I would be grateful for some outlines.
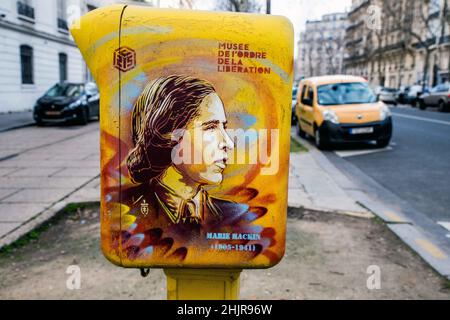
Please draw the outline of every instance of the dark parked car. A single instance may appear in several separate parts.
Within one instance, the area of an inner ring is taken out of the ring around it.
[[[50,123],[74,121],[85,126],[92,117],[99,117],[99,94],[98,89],[95,83],[73,83],[66,82],[56,84],[45,93],[42,97],[38,99],[34,108],[33,116],[37,124],[41,125],[46,122]]]
[[[409,86],[402,86],[397,90],[396,95],[396,99],[397,103],[404,104],[405,104],[407,100],[406,98],[408,95],[410,88]]]
[[[295,114],[295,110],[297,98],[297,93],[298,87],[294,85],[292,92],[292,101],[291,105],[292,109],[291,116],[291,125],[295,125],[297,122],[297,118]]]
[[[418,97],[422,94],[423,90],[423,86],[421,85],[416,85],[418,84],[410,86],[407,92],[404,96],[404,102],[405,104],[409,104],[414,107],[416,107],[418,103]],[[427,90],[426,86],[425,89],[426,90]]]
[[[439,111],[443,112],[448,110],[450,103],[450,83],[446,82],[446,83],[441,84],[434,87],[421,95],[418,100],[418,105],[420,109],[424,110],[428,107],[432,106],[433,107],[438,107]]]

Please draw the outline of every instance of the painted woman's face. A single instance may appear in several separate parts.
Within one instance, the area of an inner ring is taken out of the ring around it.
[[[226,167],[228,158],[227,151],[233,149],[233,142],[225,130],[227,122],[222,101],[216,93],[212,93],[203,100],[200,106],[200,113],[198,117],[189,124],[180,143],[182,153],[188,153],[193,156],[188,158],[192,161],[184,161],[175,167],[181,174],[197,183],[204,184],[218,184],[222,182],[223,178],[223,172]]]

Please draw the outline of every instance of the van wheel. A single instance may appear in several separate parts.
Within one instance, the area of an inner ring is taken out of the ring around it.
[[[297,130],[298,137],[299,136],[302,138],[306,138],[306,132],[302,130],[300,123],[300,122],[298,119],[296,124]]]
[[[447,106],[444,101],[440,100],[442,101],[439,101],[438,107],[438,111],[440,112],[444,112],[447,111]]]
[[[323,137],[320,133],[319,129],[317,127],[314,132],[314,139],[316,147],[321,150],[325,150],[329,148],[328,144],[325,139],[327,138],[325,137]]]

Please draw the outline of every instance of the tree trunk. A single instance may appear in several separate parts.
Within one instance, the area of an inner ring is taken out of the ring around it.
[[[430,52],[429,48],[426,48],[426,52],[425,57],[423,74],[422,85],[423,92],[424,92],[426,85],[426,84],[428,81],[428,80],[429,60],[431,52]]]

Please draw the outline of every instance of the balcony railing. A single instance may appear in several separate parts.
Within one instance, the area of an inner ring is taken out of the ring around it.
[[[69,30],[67,22],[65,19],[58,18],[57,20],[58,28],[58,29],[62,30],[67,31]]]
[[[17,3],[17,9],[19,16],[22,16],[32,20],[36,19],[35,18],[35,12],[33,7],[19,1]]]

